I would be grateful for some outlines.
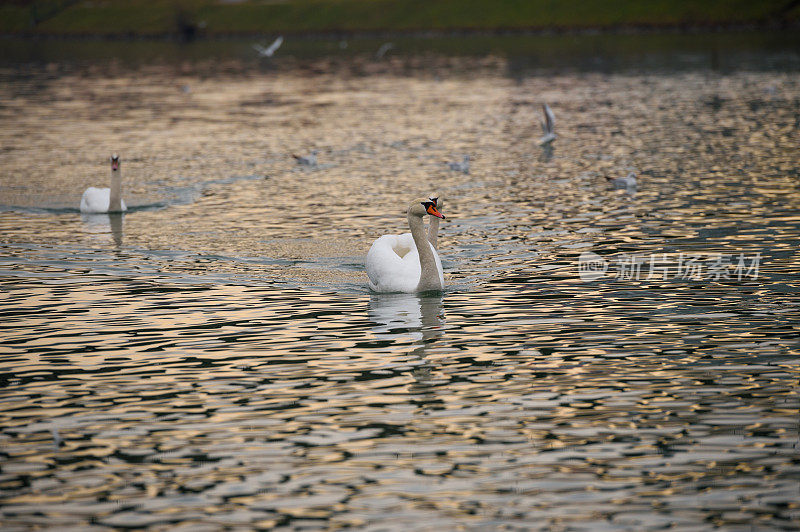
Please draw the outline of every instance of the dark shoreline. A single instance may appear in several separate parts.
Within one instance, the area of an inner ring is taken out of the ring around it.
[[[798,31],[800,36],[800,22],[782,21],[767,23],[717,24],[648,24],[584,27],[477,28],[459,28],[443,30],[420,29],[416,30],[389,30],[295,31],[280,32],[284,36],[305,41],[347,39],[430,38],[465,37],[529,36],[644,35],[687,35],[760,32],[771,31],[785,32]],[[122,33],[118,34],[34,32],[0,32],[0,40],[18,39],[36,41],[176,41],[180,42],[203,41],[220,41],[275,36],[276,32],[222,32],[206,33],[201,31],[189,38],[175,32],[147,34]]]

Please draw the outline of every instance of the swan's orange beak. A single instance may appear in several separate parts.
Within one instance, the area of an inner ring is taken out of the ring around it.
[[[435,205],[431,204],[429,204],[426,209],[426,212],[430,215],[435,216],[442,219],[445,219],[445,216],[438,211]]]

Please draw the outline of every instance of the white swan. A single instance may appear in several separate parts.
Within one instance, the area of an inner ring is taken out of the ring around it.
[[[89,187],[83,194],[80,204],[80,211],[83,213],[94,213],[125,212],[127,208],[122,198],[122,181],[119,156],[115,154],[111,158],[111,188],[101,188]]]
[[[426,236],[422,217],[427,214],[440,218],[445,218],[437,209],[436,204],[428,198],[414,200],[407,209],[407,219],[411,232],[399,235],[385,235],[378,238],[373,244],[366,257],[366,268],[369,279],[369,287],[376,292],[421,292],[444,289],[444,281],[441,263],[437,252]]]

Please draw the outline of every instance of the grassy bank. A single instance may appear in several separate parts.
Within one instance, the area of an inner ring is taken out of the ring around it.
[[[800,2],[788,0],[621,0],[614,2],[603,0],[311,0],[222,2],[210,0],[158,0],[147,2],[108,0],[101,2],[43,0],[32,1],[17,0],[0,4],[0,33],[10,34],[81,36],[159,36],[173,34],[216,36],[233,34],[282,33],[290,34],[376,32],[515,30],[536,29],[614,29],[628,27],[684,27],[797,24],[800,19]]]

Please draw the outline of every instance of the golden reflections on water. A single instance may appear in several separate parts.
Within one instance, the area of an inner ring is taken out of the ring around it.
[[[356,75],[320,63],[266,71],[177,72],[168,66],[2,76],[0,205],[1,420],[0,493],[4,527],[230,527],[492,528],[541,526],[569,530],[747,527],[786,529],[798,521],[798,330],[800,79],[795,72],[567,74],[510,79],[503,60],[460,60],[433,70],[396,61]],[[442,296],[368,294],[362,260],[374,237],[406,230],[403,210],[409,198],[442,191],[447,217],[439,238],[448,289]],[[698,280],[675,276],[582,281],[578,259],[589,250],[608,263],[621,264],[627,253],[662,257],[672,265],[701,253],[707,269],[715,254],[761,256],[759,275]],[[128,214],[80,216],[76,208],[84,188],[108,185],[106,157],[120,152]],[[545,101],[556,111],[558,137],[549,153],[538,147],[540,104]],[[638,187],[614,190],[604,180],[638,171]],[[300,167],[290,155],[319,151],[317,167]],[[471,173],[450,172],[446,163],[471,155]]]

